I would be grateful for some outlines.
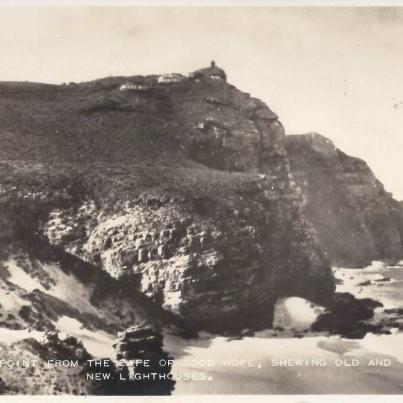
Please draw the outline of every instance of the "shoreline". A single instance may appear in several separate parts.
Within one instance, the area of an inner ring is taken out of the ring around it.
[[[228,338],[205,334],[199,339],[184,340],[173,336],[164,336],[164,347],[174,359],[172,371],[203,371],[211,380],[207,382],[195,382],[177,381],[173,394],[307,394],[403,394],[403,381],[400,375],[403,370],[403,335],[398,328],[392,328],[391,334],[377,334],[369,332],[362,338],[352,339],[320,332],[313,332],[302,327],[315,319],[313,313],[324,312],[321,308],[304,301],[303,314],[293,323],[292,313],[301,312],[301,305],[297,307],[294,300],[290,305],[292,309],[286,310],[286,301],[281,300],[276,325],[278,330],[270,329],[255,333],[254,337]],[[380,299],[384,307],[376,309],[374,320],[379,321],[384,315],[385,310],[402,306],[399,296],[399,287],[403,287],[403,265],[390,266],[376,263],[364,269],[334,268],[336,278],[341,277],[348,280],[337,285],[336,292],[349,292],[359,299],[366,298]],[[383,282],[381,287],[376,281],[367,286],[366,292],[360,291],[364,287],[357,285],[370,277],[374,280],[383,278],[392,271],[397,271],[399,279]],[[205,366],[189,365],[189,363],[199,364],[213,360],[215,365]],[[254,363],[248,366],[234,365],[241,360]],[[315,358],[321,365],[295,365],[299,363],[316,363]],[[222,364],[231,359],[235,362],[232,366]],[[285,327],[279,331],[281,323]]]

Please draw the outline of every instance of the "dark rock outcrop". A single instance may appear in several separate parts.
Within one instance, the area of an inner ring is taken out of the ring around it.
[[[68,336],[61,338],[58,331],[49,331],[45,333],[43,342],[37,345],[41,357],[45,360],[70,360],[77,361],[81,365],[85,364],[87,360],[93,358],[88,353],[81,342],[72,336]]]
[[[368,323],[369,319],[373,318],[375,309],[384,306],[380,303],[370,298],[356,299],[351,293],[336,293],[332,301],[329,305],[329,311],[319,316],[315,323],[311,326],[313,331],[327,331],[333,334],[338,334],[344,337],[354,339],[361,339],[369,332],[382,333],[383,326]]]
[[[163,349],[163,340],[162,335],[153,328],[146,325],[138,325],[130,328],[121,334],[117,342],[114,346],[116,350],[116,357],[119,363],[118,371],[123,384],[121,388],[132,395],[167,395],[171,393],[174,387],[175,382],[171,373],[173,360]]]
[[[354,267],[367,265],[373,260],[387,260],[394,262],[403,257],[403,213],[400,205],[376,178],[366,163],[358,158],[351,157],[336,148],[330,140],[316,133],[303,135],[290,135],[285,137],[285,144],[295,179],[301,188],[307,200],[307,213],[317,232],[321,246],[333,263],[340,266]]]

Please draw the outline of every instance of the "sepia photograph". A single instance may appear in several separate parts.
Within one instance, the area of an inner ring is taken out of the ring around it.
[[[374,399],[403,395],[403,72],[403,6],[280,5],[236,3],[209,4],[115,3],[66,2],[55,4],[0,2],[0,313],[0,402],[12,396],[98,397],[203,396],[260,396],[277,401],[283,396],[324,397],[371,395]]]

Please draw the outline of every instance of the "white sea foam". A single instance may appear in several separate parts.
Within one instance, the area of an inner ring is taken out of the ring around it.
[[[314,304],[305,299],[297,297],[289,297],[281,299],[276,303],[274,313],[273,328],[280,327],[285,329],[306,330],[310,329],[311,326],[316,320],[319,315],[324,312],[324,308]]]
[[[114,358],[114,350],[112,345],[116,340],[115,336],[99,330],[93,331],[86,328],[84,326],[81,322],[76,319],[67,316],[63,316],[53,323],[59,331],[66,333],[68,335],[73,336],[82,341],[83,344],[87,351],[95,358]]]

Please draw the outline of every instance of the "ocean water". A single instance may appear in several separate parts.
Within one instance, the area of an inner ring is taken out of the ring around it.
[[[172,370],[177,379],[174,394],[353,394],[403,394],[403,334],[394,329],[390,335],[367,334],[363,339],[353,340],[323,333],[312,333],[308,329],[316,314],[320,314],[322,307],[317,307],[304,300],[297,300],[281,299],[276,308],[277,325],[281,324],[281,330],[269,330],[257,333],[254,337],[246,337],[236,340],[204,334],[199,340],[184,340],[178,337],[166,336],[164,340],[165,347],[175,359]],[[350,292],[358,298],[370,297],[384,303],[384,308],[377,309],[375,319],[382,317],[384,309],[403,307],[403,265],[389,266],[381,262],[376,262],[364,269],[333,268],[335,276],[339,281],[337,292]]]
[[[381,262],[373,262],[372,265],[362,269],[353,269],[335,268],[334,273],[336,278],[343,282],[337,285],[337,292],[350,292],[358,298],[372,298],[383,303],[385,308],[396,308],[403,307],[403,265],[389,266]],[[366,282],[372,283],[368,285],[361,285]],[[385,279],[390,279],[390,281],[381,281]]]

